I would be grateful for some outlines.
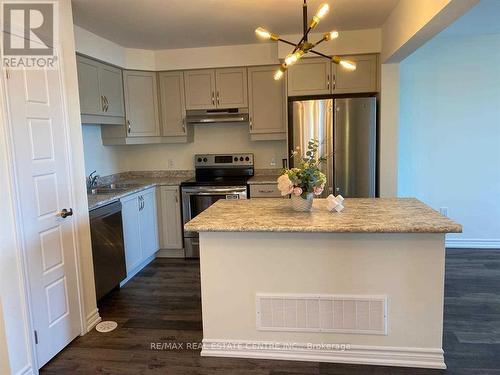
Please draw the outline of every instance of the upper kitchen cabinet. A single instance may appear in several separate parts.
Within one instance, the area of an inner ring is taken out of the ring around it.
[[[325,58],[305,58],[288,69],[288,96],[318,95],[331,94],[331,61]]]
[[[121,69],[78,55],[77,56],[77,64],[79,91],[82,123],[99,124],[123,124],[125,115],[124,110],[124,99],[123,92],[122,73]]]
[[[185,96],[186,100],[186,109],[190,110],[203,109],[211,109],[216,108],[215,91],[216,91],[215,76],[215,70],[211,69],[202,70],[186,71],[184,73]]]
[[[225,68],[223,69],[216,69],[215,73],[216,77],[216,104],[217,108],[243,108],[248,106],[247,91],[247,75],[246,68]]]
[[[358,64],[356,70],[352,71],[347,70],[325,58],[306,58],[289,68],[288,73],[288,96],[300,96],[356,93],[378,92],[378,57],[376,54],[364,55],[341,56]]]
[[[122,71],[120,69],[102,64],[102,68],[100,71],[100,85],[101,91],[105,104],[105,109],[106,115],[113,116],[119,116],[123,117],[125,115],[124,106],[124,97]]]
[[[247,89],[247,79],[246,68],[223,68],[219,69],[212,69],[185,71],[184,75],[186,106],[187,110],[226,108],[240,108],[248,106]]]
[[[129,137],[141,137],[160,136],[160,125],[158,105],[158,93],[156,73],[143,71],[123,71],[125,96],[127,135]]]
[[[160,103],[161,133],[165,138],[164,142],[174,142],[179,143],[192,141],[192,131],[187,129],[186,124],[185,87],[184,89],[184,73],[179,70],[174,72],[160,72],[158,75]]]
[[[280,66],[265,66],[261,67],[252,67],[248,68],[249,117],[250,134],[252,140],[277,140],[286,139],[286,88],[284,80],[275,81],[273,77],[276,70]]]
[[[377,92],[377,83],[378,61],[377,55],[355,55],[351,56],[342,56],[345,58],[356,63],[357,66],[355,71],[351,71],[344,69],[339,65],[333,64],[333,76],[334,78],[332,87],[333,93],[337,93],[341,94],[346,93],[354,93]]]

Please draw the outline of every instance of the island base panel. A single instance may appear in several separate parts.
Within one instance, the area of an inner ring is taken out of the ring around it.
[[[407,234],[303,233],[201,232],[200,237],[200,255],[204,348],[201,355],[212,356],[280,359],[435,368],[445,368],[442,346],[445,253],[444,234],[412,233]],[[261,293],[280,294],[321,295],[387,296],[387,334],[359,334],[343,333],[258,330],[256,324],[256,295]]]

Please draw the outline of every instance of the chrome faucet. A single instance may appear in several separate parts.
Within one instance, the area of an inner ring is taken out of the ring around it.
[[[96,186],[97,186],[100,176],[96,174],[96,171],[93,171],[86,179],[87,190],[90,191]]]

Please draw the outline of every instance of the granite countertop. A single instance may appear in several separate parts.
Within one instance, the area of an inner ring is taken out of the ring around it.
[[[88,194],[88,203],[89,211],[105,205],[116,201],[128,195],[145,190],[146,189],[155,186],[178,186],[185,180],[190,179],[188,177],[159,176],[161,177],[137,177],[121,179],[116,183],[123,184],[130,184],[130,188],[107,194]]]
[[[275,175],[257,175],[250,178],[247,182],[250,185],[271,184],[277,184],[277,178],[280,176],[277,174]]]
[[[460,225],[435,211],[415,198],[356,198],[346,199],[344,203],[345,209],[340,213],[333,213],[326,210],[326,199],[315,199],[312,212],[297,212],[292,209],[290,200],[284,199],[257,198],[248,200],[220,200],[211,206],[185,225],[185,230],[199,232],[285,232],[352,233],[459,233],[463,230]]]

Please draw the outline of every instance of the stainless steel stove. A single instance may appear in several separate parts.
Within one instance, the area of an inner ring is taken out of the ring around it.
[[[183,217],[183,222],[186,223],[199,214],[219,199],[247,199],[248,195],[248,189],[247,180],[254,175],[254,158],[253,154],[241,153],[233,154],[203,154],[195,155],[194,159],[195,163],[195,178],[184,182],[181,185]],[[199,238],[198,233],[184,231],[184,246],[186,258],[199,258]]]

